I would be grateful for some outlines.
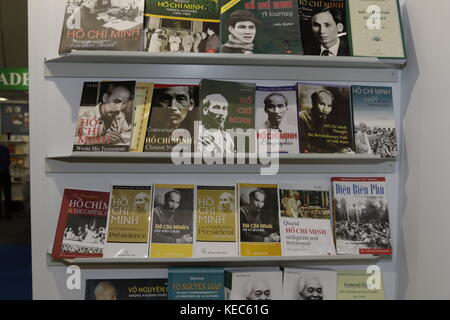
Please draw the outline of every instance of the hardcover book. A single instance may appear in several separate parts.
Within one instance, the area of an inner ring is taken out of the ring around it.
[[[381,270],[379,272],[371,274],[361,270],[339,270],[337,274],[337,300],[385,300],[384,289],[384,285],[383,276]]]
[[[136,84],[135,105],[133,116],[133,122],[132,137],[131,142],[130,151],[135,152],[142,152],[144,146],[149,117],[150,116],[151,104],[153,93],[153,83],[147,83],[139,82]]]
[[[53,245],[52,256],[54,258],[102,257],[106,234],[106,228],[108,208],[109,192],[102,192],[86,190],[69,189],[65,189],[64,192],[56,231]]]
[[[146,0],[145,19],[145,32],[146,38],[145,51],[154,52],[171,52],[194,53],[218,53],[220,45],[220,16],[218,0],[171,0],[167,1],[157,0]]]
[[[299,153],[298,125],[297,102],[296,86],[270,87],[256,86],[256,124],[258,149],[266,150],[272,152],[295,154]]]
[[[383,158],[396,158],[398,154],[398,150],[393,109],[393,104],[392,87],[358,86],[351,86],[355,134],[355,143],[356,153],[367,154],[371,154]]]
[[[86,279],[85,300],[168,300],[168,279]]]
[[[324,0],[320,1],[310,0],[301,0],[299,3],[299,13],[301,37],[305,55],[336,56],[350,56],[350,51],[348,41],[347,22],[345,0]]]
[[[238,256],[239,254],[237,239],[237,218],[235,186],[197,186],[196,234],[196,240],[194,250],[194,257],[207,257]]]
[[[65,12],[60,44],[59,53],[68,53],[72,50],[98,50],[121,51],[141,51],[143,40],[144,4],[144,0],[108,0],[104,1],[88,0],[68,0]]]
[[[299,130],[300,140],[300,153],[354,153],[355,149],[354,144],[353,125],[352,112],[350,100],[350,86],[335,86],[324,84],[314,84],[298,83]]]
[[[148,124],[143,152],[171,152],[175,146],[185,147],[191,151],[194,137],[194,123],[198,116],[198,85],[169,85],[155,84],[153,94],[150,117]]]
[[[397,0],[348,0],[348,10],[351,29],[351,47],[353,56],[366,56],[390,58],[406,58],[404,43],[402,35],[402,30],[399,5]]]
[[[249,267],[247,268],[229,268],[225,269],[225,300],[251,300],[255,301],[260,300],[282,300],[283,292],[282,286],[283,276],[282,271],[277,267]]]
[[[284,268],[283,273],[283,300],[303,300],[307,301],[312,300],[336,300],[337,278],[337,272],[333,270],[306,268]]]
[[[130,149],[132,129],[135,87],[135,81],[105,81],[101,82],[84,82],[83,89],[77,121],[73,151],[88,151],[92,152],[97,151],[103,152],[112,151],[126,152]]]
[[[151,186],[117,186],[115,185],[111,188],[107,230],[107,236],[104,250],[103,257],[108,258],[128,258],[132,257],[141,258],[148,258],[149,234],[149,229],[151,202]]]
[[[281,251],[280,232],[278,208],[278,186],[275,184],[246,184],[242,183],[238,185],[240,217],[239,225],[240,227],[240,256],[281,256]]]
[[[392,253],[386,183],[384,177],[362,178],[354,178],[332,177],[333,199],[333,206],[335,227],[336,249],[338,254],[356,255],[363,254],[386,255],[391,255]]]
[[[331,217],[331,207],[329,187],[322,184],[309,185],[308,184],[293,186],[280,186],[279,192],[280,210],[280,223],[282,250],[283,256],[335,255],[336,254],[333,235]]]
[[[220,267],[215,267],[211,268],[169,268],[169,300],[224,300],[224,269]]]
[[[278,1],[274,0],[243,0],[239,1],[229,0],[221,0],[221,45],[220,52],[225,53],[234,53],[249,54],[253,53],[274,54],[303,54],[300,37],[297,0]]]
[[[154,196],[152,214],[152,234],[150,250],[150,258],[175,258],[192,257],[193,253],[194,221],[194,185],[168,185],[158,184],[154,186]]]

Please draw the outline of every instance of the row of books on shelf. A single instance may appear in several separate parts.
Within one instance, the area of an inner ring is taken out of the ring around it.
[[[239,154],[257,154],[342,153],[368,154],[382,158],[397,158],[397,143],[393,110],[393,98],[392,87],[350,85],[334,85],[323,83],[296,83],[290,86],[260,86],[255,83],[211,80],[204,79],[198,85],[158,84],[129,81],[84,82],[73,147],[73,151],[119,151],[171,153],[175,155],[185,152],[205,157],[218,158]]]
[[[386,184],[384,177],[358,178],[332,177],[331,182],[332,196],[329,183],[308,183],[288,185],[245,183],[224,186],[173,184],[159,184],[143,186],[123,186],[113,185],[110,192],[69,189],[64,191],[52,252],[54,258],[84,258],[88,257],[119,258],[200,258],[215,257],[221,258],[236,257],[361,255],[367,254],[392,255]]]
[[[195,53],[199,52],[214,53],[236,53],[247,54],[251,53],[335,56],[367,56],[397,58],[405,57],[399,6],[397,0],[379,0],[375,1],[357,0],[221,0],[121,0],[105,1],[67,0],[59,52],[66,53],[72,50],[104,50]]]
[[[384,289],[381,269],[377,273],[355,270],[337,270],[318,268],[273,267],[245,268],[223,268],[219,267],[201,268],[168,268],[168,278],[140,279],[87,279],[85,289],[85,300],[247,300],[384,300]],[[197,314],[186,309],[184,314]]]

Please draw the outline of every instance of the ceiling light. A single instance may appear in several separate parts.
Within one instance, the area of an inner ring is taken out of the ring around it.
[[[0,97],[0,102],[4,101],[8,101],[8,99],[3,97]]]

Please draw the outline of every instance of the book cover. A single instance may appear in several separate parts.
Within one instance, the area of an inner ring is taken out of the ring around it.
[[[283,278],[282,271],[277,267],[248,267],[246,268],[229,268],[225,269],[225,300],[251,300],[255,301],[260,300],[283,300],[283,295],[282,284]]]
[[[351,47],[353,56],[367,56],[389,58],[406,58],[401,22],[399,5],[397,0],[348,0],[348,11],[351,30]]]
[[[256,86],[256,124],[258,149],[267,150],[273,152],[295,154],[299,154],[298,124],[297,103],[296,86],[270,87]]]
[[[355,149],[354,144],[353,125],[350,90],[350,86],[336,86],[325,84],[316,84],[298,83],[299,130],[300,140],[300,153],[354,153]]]
[[[361,254],[392,255],[391,238],[386,183],[384,177],[359,178],[352,178],[332,177],[333,205],[336,245],[337,254],[357,255]]]
[[[146,0],[145,19],[145,32],[146,38],[145,51],[154,52],[171,52],[194,53],[218,53],[220,45],[220,16],[218,0]]]
[[[135,99],[134,104],[135,104],[133,116],[133,123],[132,136],[130,148],[130,151],[135,152],[142,152],[145,141],[147,127],[151,108],[151,104],[153,93],[153,83],[148,83],[138,82],[136,84]]]
[[[150,213],[151,205],[151,186],[120,186],[114,185],[111,190],[110,197],[107,231],[107,236],[103,254],[104,258],[128,258],[132,257],[141,258],[148,258]]]
[[[86,82],[84,83],[76,127],[73,151],[107,152],[109,151],[126,152],[130,149],[134,103],[135,85],[135,81],[105,81],[101,82]]]
[[[337,300],[385,300],[384,289],[384,284],[383,277],[381,269],[377,275],[367,273],[366,271],[358,270],[339,270],[337,274]]]
[[[242,183],[238,185],[240,217],[239,225],[240,227],[240,256],[281,256],[281,251],[280,232],[278,206],[278,186],[275,184],[246,184]]]
[[[347,20],[345,4],[345,0],[323,0],[319,1],[313,0],[299,0],[299,13],[301,37],[305,55],[336,56],[350,56],[350,50],[348,41]]]
[[[355,135],[355,145],[356,153],[369,154],[383,158],[396,158],[398,154],[398,149],[393,108],[393,102],[392,87],[366,86],[351,86],[353,111]]]
[[[186,147],[191,150],[193,145],[194,133],[194,122],[198,117],[198,95],[199,85],[169,85],[155,84],[153,94],[151,109],[143,151],[146,152],[171,152],[175,145]]]
[[[85,300],[168,300],[168,279],[86,279]]]
[[[172,185],[158,184],[154,186],[154,196],[152,214],[152,234],[150,250],[150,257],[157,258],[175,258],[192,257],[193,253],[194,207],[194,185]]]
[[[255,83],[250,83],[210,80],[202,80],[200,94],[200,123],[198,137],[197,148],[203,155],[212,156],[222,156],[226,154],[234,154],[235,151],[240,153],[253,152],[256,147],[254,127],[255,129]]]
[[[335,255],[336,253],[334,243],[334,235],[332,230],[331,213],[331,207],[329,187],[323,184],[302,184],[304,185],[290,186],[284,185],[279,187],[281,241],[283,256]]]
[[[221,0],[221,45],[220,52],[224,53],[259,54],[303,54],[299,29],[298,8],[298,4],[297,0],[278,1],[274,0]]]
[[[237,239],[237,216],[235,190],[235,186],[197,186],[196,234],[196,240],[194,248],[194,257],[221,257],[238,256],[239,254]]]
[[[52,254],[52,258],[70,258],[93,257],[102,257],[106,234],[106,228],[109,196],[109,192],[104,192],[85,190],[69,189],[65,189],[63,195],[57,227],[54,240]]]
[[[286,267],[283,271],[283,300],[336,300],[337,282],[337,272],[333,270],[329,270],[316,268],[298,268]]]
[[[169,276],[168,280],[169,284],[169,300],[224,300],[224,269],[220,267],[211,267],[209,268],[169,268]]]
[[[73,50],[98,50],[121,51],[141,51],[143,40],[144,4],[144,0],[106,0],[102,1],[92,0],[68,0],[66,6],[59,51],[60,54],[71,52]]]

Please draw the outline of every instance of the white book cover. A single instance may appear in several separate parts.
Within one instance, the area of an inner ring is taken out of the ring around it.
[[[317,183],[317,184],[279,185],[279,203],[280,225],[282,249],[283,256],[302,256],[325,255],[336,255],[333,237],[333,232],[331,218],[331,207],[329,185]]]
[[[283,300],[336,300],[337,284],[337,272],[332,270],[319,269],[293,268],[284,268],[283,277]]]

